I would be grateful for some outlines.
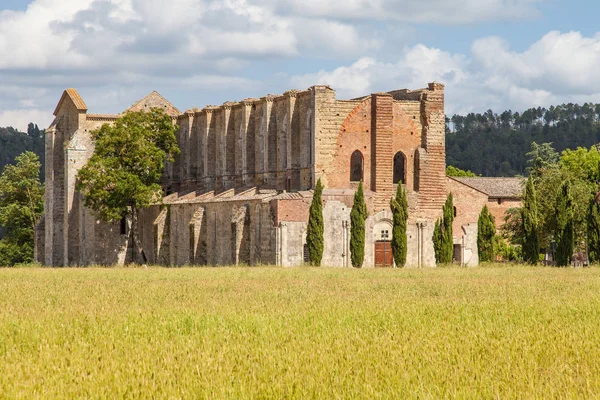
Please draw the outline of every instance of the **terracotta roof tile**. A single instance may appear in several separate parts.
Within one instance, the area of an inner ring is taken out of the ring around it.
[[[525,182],[524,178],[514,177],[449,177],[452,179],[482,192],[493,198],[521,198]]]
[[[85,103],[79,94],[76,89],[69,88],[64,91],[58,104],[55,110],[53,115],[57,116],[60,108],[61,108],[63,102],[67,97],[71,99],[77,110],[82,111],[87,111],[87,107]]]

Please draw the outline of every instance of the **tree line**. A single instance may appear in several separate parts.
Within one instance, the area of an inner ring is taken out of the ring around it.
[[[582,262],[599,263],[600,256],[600,154],[596,146],[588,148],[579,147],[574,150],[568,149],[558,153],[551,143],[538,144],[534,142],[528,154],[528,179],[524,194],[522,207],[508,210],[502,230],[504,236],[510,243],[521,247],[523,260],[535,265],[544,254],[552,255],[550,261],[560,266],[569,265],[575,256],[580,256]]]
[[[4,169],[5,165],[12,164],[15,162],[17,156],[27,151],[33,152],[38,158],[41,164],[40,173],[40,178],[43,183],[44,177],[43,173],[45,162],[45,130],[40,130],[37,124],[29,123],[27,132],[22,132],[12,127],[0,127],[0,172]]]
[[[570,103],[546,108],[540,107],[528,109],[520,113],[508,110],[498,114],[490,110],[483,113],[470,113],[466,115],[454,115],[446,118],[446,154],[447,164],[465,170],[469,170],[477,175],[488,176],[504,176],[527,175],[527,154],[532,142],[541,143],[553,143],[558,152],[579,147],[587,148],[600,142],[600,104],[586,103],[582,105]]]

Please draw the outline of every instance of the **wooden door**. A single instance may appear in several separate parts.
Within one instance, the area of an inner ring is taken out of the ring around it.
[[[393,259],[392,255],[391,242],[387,241],[379,241],[375,243],[375,267],[393,267]]]

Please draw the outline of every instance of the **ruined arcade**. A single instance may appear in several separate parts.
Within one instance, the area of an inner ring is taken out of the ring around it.
[[[161,183],[166,195],[162,204],[143,210],[140,215],[140,239],[150,263],[166,265],[194,265],[269,264],[296,266],[306,262],[305,242],[308,212],[315,183],[320,178],[323,183],[325,246],[322,266],[349,266],[350,212],[356,187],[363,180],[368,211],[364,267],[390,265],[391,214],[388,203],[398,184],[405,185],[409,200],[408,251],[407,266],[431,266],[435,264],[432,237],[434,223],[446,198],[444,85],[431,82],[427,88],[376,93],[352,100],[338,100],[334,90],[327,86],[315,86],[303,91],[289,91],[277,96],[272,95],[181,112],[155,91],[125,111],[162,107],[179,125],[177,136],[181,152],[174,162],[166,166]],[[129,222],[124,220],[109,224],[97,221],[75,190],[77,172],[94,153],[90,132],[105,123],[112,123],[119,115],[91,114],[75,89],[66,89],[54,111],[55,119],[46,134],[46,184],[45,215],[36,232],[36,258],[47,266],[125,263],[132,258]],[[476,224],[466,223],[455,235],[455,241],[468,250],[470,264],[477,263]]]

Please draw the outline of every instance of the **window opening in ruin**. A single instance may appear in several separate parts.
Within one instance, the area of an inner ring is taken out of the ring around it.
[[[291,191],[291,178],[287,178],[286,181],[286,191]]]
[[[360,182],[363,178],[363,154],[358,150],[356,150],[352,153],[350,163],[351,163],[350,170],[350,182]]]
[[[395,184],[399,183],[406,184],[405,167],[405,155],[401,152],[397,152],[394,157],[394,164],[393,183]]]
[[[497,201],[497,202],[500,206],[502,203],[502,199],[498,198]]]
[[[454,217],[458,216],[457,215],[457,209],[454,205],[453,209],[454,213]]]
[[[413,183],[414,187],[414,191],[419,191],[420,177],[420,163],[419,159],[420,155],[418,148],[415,152],[414,157],[414,178]]]
[[[309,251],[308,244],[304,244],[303,249],[303,259],[304,263],[309,263],[310,261],[309,255]]]
[[[122,217],[121,221],[120,219],[120,233],[121,235],[125,235],[127,232],[127,222],[125,217]]]

